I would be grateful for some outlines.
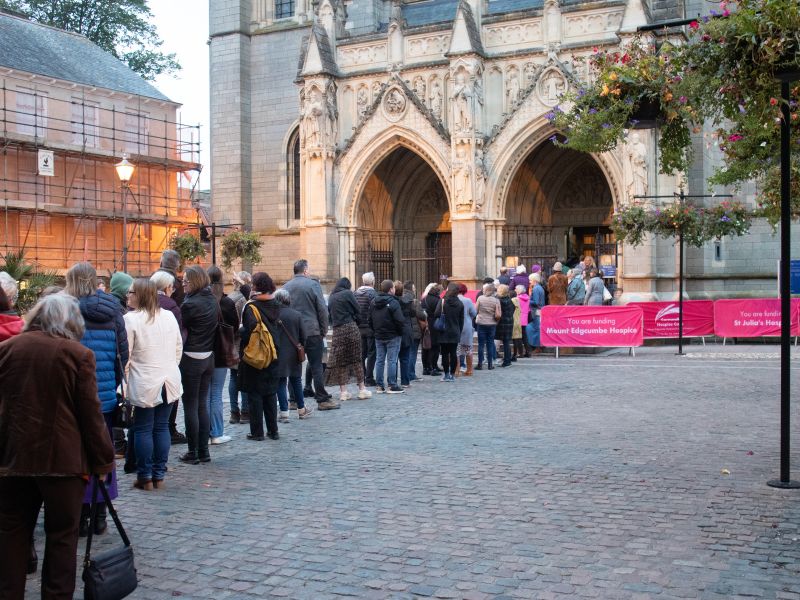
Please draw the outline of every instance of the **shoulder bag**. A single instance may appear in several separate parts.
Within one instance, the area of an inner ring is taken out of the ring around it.
[[[223,322],[221,310],[218,303],[217,309],[218,319],[214,342],[214,362],[216,368],[237,368],[239,361],[238,353],[235,347],[234,336],[234,327]]]
[[[124,366],[118,353],[116,359],[122,374],[122,383],[119,387],[120,392],[116,392],[116,406],[113,415],[113,427],[126,429],[132,426],[133,422],[133,408],[126,398],[125,387],[126,380]]]
[[[495,305],[495,309],[494,318],[496,322],[500,321],[502,317],[502,308],[499,299]]]
[[[91,526],[88,533],[82,577],[84,584],[84,600],[119,600],[126,597],[136,589],[138,584],[136,569],[134,563],[134,553],[129,539],[111,502],[108,492],[102,479],[95,474],[92,478],[93,494],[93,501],[91,505],[91,516],[93,524],[97,510],[97,486],[101,490],[104,501],[122,539],[123,546],[109,550],[93,557],[91,555],[91,547],[94,530]]]
[[[293,336],[289,333],[288,329],[282,320],[278,318],[277,322],[282,328],[289,340],[295,348],[298,363],[302,363],[306,360],[305,351],[303,345],[296,341]]]
[[[439,304],[440,312],[439,316],[434,320],[433,328],[437,331],[442,332],[446,330],[446,320],[444,308],[442,299]]]

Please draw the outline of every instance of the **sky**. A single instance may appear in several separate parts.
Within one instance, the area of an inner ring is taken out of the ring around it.
[[[175,52],[182,69],[176,76],[161,76],[154,82],[156,87],[170,99],[183,105],[179,112],[179,120],[183,123],[201,126],[201,154],[200,161],[203,165],[199,189],[208,189],[210,185],[210,151],[209,92],[208,0],[149,0],[148,4],[153,14],[153,21],[163,42],[162,50],[167,53]]]

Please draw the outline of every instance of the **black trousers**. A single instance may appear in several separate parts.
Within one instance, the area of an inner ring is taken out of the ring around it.
[[[432,343],[431,349],[422,349],[422,358],[423,368],[426,370],[431,370],[438,369],[438,364],[440,349],[440,344],[436,343]]]
[[[322,363],[323,351],[323,339],[321,335],[307,337],[305,345],[306,355],[308,360],[306,368],[306,383],[308,388],[309,378],[309,369],[311,372],[311,377],[313,380],[313,388],[315,393],[315,397],[318,401],[327,399],[328,395],[324,385],[324,372]]]
[[[204,359],[197,359],[191,358],[184,354],[180,363],[183,388],[183,403],[186,434],[189,452],[201,457],[209,455],[208,445],[210,432],[210,422],[208,410],[208,395],[214,368],[214,360],[213,355]]]
[[[373,336],[369,336],[361,335],[362,359],[364,366],[365,382],[375,382],[375,373],[376,353],[375,340]]]
[[[44,504],[46,541],[41,583],[41,598],[51,600],[72,600],[75,587],[79,521],[86,483],[81,477],[0,477],[0,547],[3,551],[3,557],[0,561],[0,597],[4,600],[22,600],[25,594],[26,572],[33,532],[41,505]]]
[[[248,392],[248,396],[250,416],[250,432],[252,436],[264,437],[264,424],[266,423],[267,433],[272,434],[278,433],[277,415],[277,396],[275,391],[277,383],[277,380],[267,388]]]
[[[454,375],[458,366],[457,349],[458,343],[440,343],[442,360],[443,370],[445,374]]]

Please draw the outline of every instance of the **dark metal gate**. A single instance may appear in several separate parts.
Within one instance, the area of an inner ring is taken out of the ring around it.
[[[361,231],[356,234],[355,247],[356,275],[358,279],[362,274],[371,270],[375,275],[376,283],[386,279],[413,281],[419,290],[430,282],[438,282],[449,277],[452,271],[452,240],[450,232],[435,232],[426,234],[414,232],[375,232]]]
[[[513,226],[504,228],[503,235],[503,245],[499,248],[501,263],[512,268],[521,265],[525,265],[529,274],[531,265],[537,264],[541,266],[545,275],[550,275],[554,263],[558,260],[557,255],[557,246],[554,242],[552,228],[548,227]]]

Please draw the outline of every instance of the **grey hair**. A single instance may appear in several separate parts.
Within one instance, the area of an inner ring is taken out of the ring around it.
[[[0,284],[10,303],[13,306],[16,302],[18,294],[18,285],[16,280],[6,272],[0,272]]]
[[[373,272],[367,272],[362,275],[362,281],[364,285],[369,286],[374,286],[375,282],[375,276]]]
[[[41,331],[53,337],[60,337],[80,341],[85,331],[85,323],[80,311],[79,303],[75,297],[64,293],[56,293],[41,298],[28,315],[26,320],[25,331]]]
[[[160,264],[161,268],[169,269],[176,272],[181,263],[180,256],[175,250],[171,249],[165,249],[162,253]]]
[[[273,298],[283,305],[287,306],[291,306],[291,296],[289,292],[285,289],[281,288],[274,293]]]
[[[158,291],[163,291],[170,287],[175,285],[175,278],[171,274],[164,271],[157,271],[150,277],[150,281],[154,283]]]
[[[515,288],[515,292],[518,294],[524,293],[527,291],[526,290],[525,286],[521,285],[517,285]]]
[[[97,275],[93,266],[87,262],[79,262],[72,266],[66,273],[66,281],[65,292],[77,298],[88,296],[95,293],[97,286]]]

